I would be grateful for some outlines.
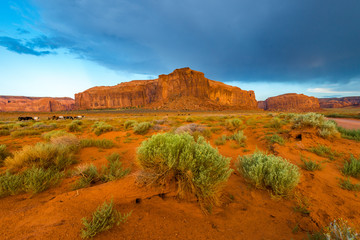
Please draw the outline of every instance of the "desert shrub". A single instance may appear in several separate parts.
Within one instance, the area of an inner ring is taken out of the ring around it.
[[[8,171],[4,174],[0,175],[0,197],[4,197],[10,195],[14,195],[22,191],[23,183],[23,176],[20,174],[12,174]]]
[[[68,131],[73,132],[80,132],[82,131],[81,124],[82,126],[82,121],[78,120],[74,120],[69,124],[67,125]]]
[[[319,170],[321,169],[321,165],[315,161],[311,160],[312,159],[307,160],[302,157],[301,156],[301,161],[304,163],[300,166],[304,169],[308,171],[314,171]]]
[[[348,178],[346,179],[339,179],[339,183],[341,188],[349,191],[360,191],[360,184],[355,184],[351,183],[350,179]]]
[[[10,135],[10,131],[7,129],[1,129],[0,132],[0,136],[6,136]]]
[[[347,176],[351,176],[357,178],[359,178],[360,176],[360,158],[357,160],[355,157],[351,156],[349,161],[346,161],[342,170],[342,173]]]
[[[23,173],[24,189],[27,192],[38,193],[43,191],[47,189],[52,186],[56,185],[60,180],[63,176],[63,173],[57,171],[52,169],[46,169],[34,167],[31,167],[33,168],[27,170]]]
[[[326,228],[326,232],[325,234],[328,240],[354,240],[359,238],[360,234],[356,232],[356,230],[349,225],[348,222],[342,219],[336,219]]]
[[[75,161],[74,156],[74,150],[70,146],[53,144],[49,143],[43,143],[39,142],[33,146],[24,146],[22,150],[15,152],[13,156],[6,158],[4,162],[6,167],[18,169],[25,167],[30,167],[35,166],[43,168],[47,168],[52,167],[61,170]]]
[[[7,157],[11,155],[11,154],[7,149],[6,145],[2,144],[1,146],[0,144],[0,166],[1,166],[3,162]]]
[[[187,133],[183,134],[176,134],[167,133],[154,135],[150,139],[143,141],[138,149],[137,156],[138,162],[144,173],[142,177],[148,180],[152,184],[166,183],[169,179],[176,179],[178,191],[177,196],[184,197],[190,194],[194,194],[199,199],[201,206],[210,208],[213,204],[218,204],[220,191],[230,175],[232,171],[229,167],[230,159],[226,158],[219,154],[218,150],[211,147],[211,145],[205,141],[203,137],[199,137],[198,141],[195,141],[193,137]]]
[[[184,120],[187,122],[194,122],[194,119],[192,117],[188,117]]]
[[[204,129],[201,131],[196,131],[191,133],[191,134],[194,138],[195,141],[197,141],[197,139],[201,136],[205,138],[206,139],[210,139],[212,134],[210,130],[208,129]]]
[[[329,158],[330,160],[334,160],[335,158],[339,156],[339,155],[336,151],[330,150],[332,149],[324,145],[319,144],[315,147],[311,147],[309,150],[309,151],[314,153],[318,155],[318,156],[325,157]]]
[[[195,132],[203,132],[205,128],[203,126],[193,123],[189,124],[187,124],[179,127],[174,131],[176,134],[187,133],[191,134]]]
[[[228,130],[233,131],[234,131],[240,128],[243,123],[240,119],[234,118],[236,119],[229,119],[225,120],[225,125]]]
[[[74,136],[73,134],[69,133],[64,130],[55,130],[45,133],[43,133],[42,136],[45,140],[50,141],[51,138],[56,138],[62,136]]]
[[[215,139],[214,143],[216,144],[214,145],[224,145],[226,143],[227,137],[226,135],[223,135],[221,136],[216,139]]]
[[[257,150],[253,155],[245,156],[239,156],[238,162],[236,164],[237,170],[254,183],[256,187],[268,187],[272,189],[275,194],[280,195],[285,195],[295,187],[299,183],[300,173],[298,167],[290,163],[284,159],[280,157],[272,155],[267,155]]]
[[[106,182],[107,182],[122,178],[123,177],[130,173],[130,169],[125,169],[122,167],[122,163],[120,160],[120,155],[117,153],[113,153],[107,157],[108,163],[108,165],[102,167],[101,176],[101,181]]]
[[[283,139],[280,135],[275,134],[270,137],[268,136],[267,138],[270,144],[272,144],[276,143],[280,145],[284,145],[285,143],[284,137]]]
[[[246,140],[247,139],[242,130],[239,131],[230,136],[230,139],[234,140],[240,145],[244,145]]]
[[[102,121],[98,121],[100,122],[95,122],[92,126],[92,131],[98,136],[106,132],[114,131],[113,130],[113,126]]]
[[[75,151],[76,149],[77,151],[80,145],[80,141],[76,136],[72,135],[63,135],[65,136],[53,137],[51,138],[50,142],[55,145],[59,145],[66,146]]]
[[[218,127],[211,127],[210,131],[215,134],[219,134],[222,130],[222,128]]]
[[[35,130],[28,129],[24,130],[17,130],[10,133],[11,137],[15,137],[13,138],[27,136],[39,135],[42,133],[38,130]]]
[[[82,166],[78,167],[77,172],[77,174],[81,176],[81,178],[77,180],[73,186],[72,187],[73,190],[75,190],[83,188],[88,187],[93,183],[94,183],[99,179],[99,175],[96,167],[92,164],[91,164],[87,166]]]
[[[337,129],[340,133],[342,138],[358,141],[360,141],[360,130],[350,129],[346,129],[341,127],[337,127]]]
[[[80,141],[80,145],[82,148],[91,147],[96,147],[105,149],[109,149],[115,146],[115,144],[112,140],[106,139],[81,139]]]
[[[306,114],[299,114],[297,115],[292,119],[293,123],[293,128],[297,128],[312,127],[316,128],[318,131],[318,133],[321,137],[326,138],[333,136],[336,136],[338,133],[336,124],[334,121],[328,120],[321,114],[313,113],[308,113]]]
[[[48,125],[42,122],[36,122],[38,123],[34,123],[32,126],[32,128],[39,129],[54,128],[54,125],[52,124]],[[55,126],[56,128],[56,123]]]
[[[124,126],[124,127],[126,130],[130,128],[135,126],[136,124],[137,126],[137,121],[133,120],[127,120],[129,121],[125,121]]]
[[[275,117],[271,119],[269,123],[265,125],[265,127],[277,129],[279,129],[284,125],[286,124],[286,121],[282,120],[278,117]]]
[[[126,214],[122,214],[113,208],[113,200],[109,204],[105,201],[102,205],[98,207],[96,211],[92,213],[92,218],[90,221],[86,218],[81,219],[84,226],[81,230],[81,238],[84,239],[88,238],[92,238],[99,233],[111,229],[114,225],[118,225],[121,223],[125,223],[128,218],[131,214],[131,212]]]
[[[146,134],[151,127],[152,126],[150,122],[142,122],[134,126],[134,133],[137,134]]]

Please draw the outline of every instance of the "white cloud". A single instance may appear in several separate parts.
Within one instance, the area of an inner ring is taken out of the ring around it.
[[[342,91],[334,90],[330,88],[308,88],[307,91],[313,93],[323,93],[340,94],[345,94],[360,93],[360,91]]]

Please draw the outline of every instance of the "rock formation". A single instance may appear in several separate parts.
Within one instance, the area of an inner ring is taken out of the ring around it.
[[[319,98],[319,101],[321,108],[340,108],[350,106],[360,106],[360,96],[355,96],[353,97],[334,98]]]
[[[12,96],[0,96],[0,111],[5,111],[9,112],[13,111],[34,112],[45,112],[66,111],[75,110],[75,100],[71,98],[61,98],[39,97],[34,97]]]
[[[78,109],[93,109],[116,108],[139,107],[159,109],[196,110],[212,110],[235,109],[257,109],[257,104],[254,92],[242,90],[240,88],[227,85],[223,83],[207,79],[202,72],[195,71],[188,68],[177,69],[168,75],[160,75],[158,79],[152,80],[136,80],[129,82],[121,83],[115,86],[99,87],[95,87],[87,90],[81,93],[75,94],[75,101]]]
[[[318,99],[314,97],[310,97],[303,94],[289,93],[288,94],[278,95],[280,96],[271,97],[267,99],[262,103],[259,104],[259,108],[260,107],[265,110],[276,111],[290,111],[297,112],[314,111],[320,109],[319,101]]]

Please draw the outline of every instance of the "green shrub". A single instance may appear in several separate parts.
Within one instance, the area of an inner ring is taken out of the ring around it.
[[[105,201],[102,205],[98,207],[96,211],[92,214],[92,218],[90,221],[86,218],[82,218],[82,222],[84,226],[81,230],[81,238],[84,239],[88,238],[92,238],[99,233],[111,229],[114,225],[118,225],[121,223],[125,223],[130,215],[131,217],[131,212],[126,214],[122,214],[113,208],[113,200],[109,204]]]
[[[11,155],[11,154],[7,149],[6,145],[2,145],[4,144],[0,145],[0,166],[1,166],[3,162],[7,157]]]
[[[162,134],[153,135],[150,139],[143,141],[138,149],[137,156],[138,162],[144,173],[142,177],[146,179],[149,184],[153,184],[166,183],[169,179],[173,179],[177,182],[178,196],[183,197],[190,194],[194,194],[199,200],[202,207],[211,208],[212,205],[219,203],[219,199],[220,191],[230,175],[232,171],[229,167],[230,159],[224,157],[219,154],[217,149],[212,148],[210,144],[206,142],[203,137],[199,137],[197,143],[192,136],[186,133],[182,134],[176,134],[166,133]]]
[[[288,122],[285,121],[280,119],[281,118],[275,117],[271,119],[269,123],[265,125],[265,127],[277,129],[279,129]]]
[[[74,136],[73,134],[69,133],[64,130],[55,130],[45,133],[43,133],[42,136],[45,140],[50,141],[51,138],[56,138],[62,136]]]
[[[285,144],[285,140],[279,135],[275,134],[270,137],[267,137],[268,140],[270,144],[278,143],[279,145],[283,145]]]
[[[225,125],[228,130],[233,131],[234,131],[240,128],[243,123],[241,120],[236,118],[237,119],[228,119],[225,121]]]
[[[239,131],[235,133],[231,136],[230,135],[230,139],[234,140],[240,145],[246,144],[245,143],[246,139],[247,139],[242,130]]]
[[[224,145],[226,143],[227,137],[226,135],[223,135],[221,136],[216,139],[215,139],[214,143],[216,144],[214,145]]]
[[[133,120],[127,120],[129,121],[125,121],[124,126],[124,127],[126,130],[130,128],[135,126],[136,124],[137,126],[137,121]]]
[[[23,176],[20,174],[14,175],[16,174],[12,174],[8,171],[4,174],[0,175],[0,197],[4,197],[10,195],[14,195],[22,191],[23,183]]]
[[[27,170],[23,173],[24,185],[24,190],[27,192],[38,193],[43,191],[47,189],[52,186],[56,185],[60,180],[63,176],[63,173],[61,173],[55,170],[51,169],[44,169],[35,167],[31,167],[33,168]]]
[[[241,173],[247,178],[251,180],[257,187],[270,187],[276,195],[285,195],[295,187],[299,183],[300,173],[298,167],[290,163],[284,159],[280,157],[272,155],[267,155],[257,150],[253,155],[240,157],[236,164],[237,170]]]
[[[342,173],[347,176],[351,176],[357,178],[359,178],[360,176],[360,158],[357,160],[355,157],[351,156],[349,161],[346,161],[342,170]]]
[[[347,139],[358,141],[360,141],[360,130],[350,129],[346,129],[341,127],[337,127],[337,130],[341,133],[341,137]]]
[[[312,127],[316,128],[318,130],[318,134],[322,137],[327,138],[332,136],[336,136],[338,133],[336,124],[334,121],[328,120],[321,114],[313,113],[308,113],[306,114],[299,114],[297,115],[292,119],[293,123],[293,128],[297,128]]]
[[[103,133],[113,131],[113,126],[110,125],[104,122],[100,121],[93,124],[92,129],[93,132],[98,136],[102,134]]]
[[[349,191],[360,191],[360,184],[355,184],[351,183],[350,179],[348,178],[346,179],[339,179],[340,183],[339,183],[341,188]]]
[[[4,162],[7,167],[11,168],[20,169],[24,167],[30,167],[35,166],[43,168],[47,168],[52,167],[61,170],[75,161],[74,156],[74,150],[71,146],[54,144],[48,143],[41,143],[41,142],[31,146],[28,145],[23,147],[23,149],[14,153],[13,157],[6,158]]]
[[[39,135],[42,133],[38,130],[32,130],[26,129],[28,130],[18,130],[11,132],[10,136],[15,138],[18,137],[28,136]]]
[[[74,190],[75,190],[87,187],[94,183],[99,179],[99,175],[96,167],[92,164],[85,167],[82,166],[78,167],[78,174],[82,177],[76,181],[72,188]]]
[[[206,139],[210,139],[212,135],[211,131],[208,129],[203,129],[200,131],[195,131],[190,134],[194,137],[195,142],[196,140],[197,142],[197,139],[201,136],[205,138]]]
[[[150,122],[142,122],[134,126],[134,133],[137,134],[146,134],[151,127],[152,126]]]
[[[10,135],[10,131],[6,129],[1,129],[0,132],[0,136],[6,136]]]
[[[115,146],[115,144],[112,140],[106,139],[81,139],[80,141],[80,145],[82,148],[91,147],[96,147],[105,149],[109,149]]]
[[[318,144],[318,146],[309,148],[309,151],[314,153],[318,155],[318,156],[325,157],[329,158],[331,160],[335,160],[336,157],[339,157],[339,155],[336,151],[332,151],[331,148],[328,147],[324,145]]]
[[[118,153],[114,153],[107,157],[108,163],[108,165],[102,167],[101,176],[101,181],[106,182],[107,182],[122,178],[128,174],[130,173],[130,169],[123,169],[122,164],[122,162],[120,160],[120,156]]]
[[[321,169],[321,165],[315,161],[311,160],[312,159],[307,160],[302,157],[301,158],[302,163],[303,161],[303,165],[301,165],[302,168],[308,171],[314,171],[319,170]]]
[[[215,134],[219,134],[222,130],[222,128],[218,127],[212,127],[210,130],[211,132]]]
[[[194,119],[190,117],[188,117],[184,120],[187,122],[194,122]]]
[[[81,124],[82,126],[82,121],[77,120],[73,120],[70,124],[67,125],[68,131],[73,132],[80,132],[82,131]]]

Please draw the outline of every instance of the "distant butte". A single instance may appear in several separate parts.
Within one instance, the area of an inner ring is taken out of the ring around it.
[[[11,112],[15,111],[28,112],[45,112],[66,111],[75,110],[75,100],[71,98],[62,98],[40,97],[35,97],[13,96],[0,96],[0,112]]]
[[[94,87],[75,95],[76,108],[84,110],[89,109],[126,108],[131,107],[138,107],[156,109],[179,110],[198,110],[257,109],[257,100],[256,102],[254,91],[246,91],[239,88],[205,78],[204,73],[187,68],[175,69],[172,73],[165,75],[159,75],[158,79],[150,80],[137,80],[121,83],[115,86]]]
[[[315,111],[320,109],[320,105],[318,99],[314,97],[310,97],[304,94],[288,93],[289,94],[285,94],[269,98],[264,101],[259,101],[258,103],[258,107],[265,110],[274,111],[291,111],[298,112]]]
[[[324,108],[339,108],[353,106],[360,106],[360,96],[355,96],[351,97],[333,98],[319,98],[319,102],[321,107]]]

